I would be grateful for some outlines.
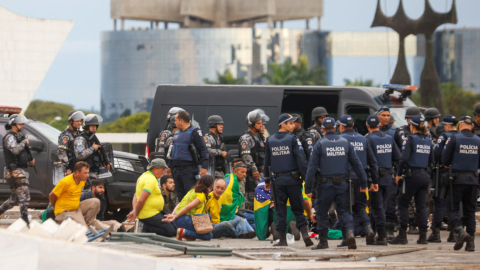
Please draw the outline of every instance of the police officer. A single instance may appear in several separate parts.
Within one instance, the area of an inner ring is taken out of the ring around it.
[[[356,154],[353,146],[345,139],[335,133],[336,124],[334,119],[330,117],[326,117],[322,123],[322,128],[325,133],[325,138],[316,143],[309,162],[306,179],[305,188],[305,192],[309,198],[312,196],[312,188],[314,179],[318,168],[320,168],[320,174],[317,178],[320,182],[317,188],[317,197],[315,203],[317,225],[317,229],[320,237],[320,243],[311,249],[324,249],[328,248],[328,210],[334,201],[337,207],[337,213],[341,222],[345,225],[347,244],[349,249],[356,249],[356,244],[353,230],[354,230],[353,220],[352,216],[349,212],[349,187],[348,180],[349,170],[348,163],[352,166],[359,179],[361,192],[365,192],[367,188],[367,177],[361,163]]]
[[[463,116],[459,122],[459,132],[449,137],[445,145],[445,149],[442,154],[442,161],[444,165],[450,167],[452,174],[449,178],[453,178],[453,190],[449,190],[452,197],[448,197],[449,201],[453,196],[453,201],[448,202],[448,216],[451,223],[458,238],[454,246],[454,250],[460,250],[466,241],[465,251],[475,251],[474,241],[476,226],[475,216],[478,185],[478,172],[480,160],[479,156],[480,138],[473,133],[474,121],[470,116]],[[459,206],[461,201],[463,204],[463,218],[467,233],[463,230]]]
[[[402,148],[401,147],[403,143],[403,130],[399,128],[394,127],[392,123],[390,123],[393,117],[391,115],[390,108],[383,106],[378,109],[376,113],[380,120],[380,131],[381,131],[387,135],[390,135],[394,140],[398,148]]]
[[[68,116],[69,126],[64,130],[60,134],[58,140],[58,148],[57,155],[60,162],[65,176],[69,175],[73,172],[73,168],[76,162],[75,161],[74,147],[73,143],[75,139],[80,133],[80,129],[83,123],[85,116],[83,112],[79,111],[71,111]]]
[[[428,123],[428,131],[430,135],[430,137],[434,142],[438,139],[438,135],[440,135],[436,133],[436,127],[439,123],[439,121],[441,114],[436,108],[428,108],[424,113],[425,119]]]
[[[304,215],[304,205],[302,193],[302,184],[307,168],[307,160],[301,143],[296,136],[292,134],[296,118],[288,114],[281,114],[278,119],[279,131],[268,138],[265,145],[265,161],[264,161],[266,189],[270,190],[271,175],[274,174],[274,203],[276,208],[277,220],[276,230],[279,233],[280,241],[273,246],[287,246],[286,238],[287,228],[287,201],[290,200],[291,209],[295,216],[296,222],[296,226],[302,234],[304,242],[307,247],[313,245],[308,233],[307,228],[308,224]]]
[[[415,106],[412,106],[406,109],[405,118],[407,120],[407,124],[401,127],[402,133],[401,135],[404,141],[408,135],[411,135],[409,120],[414,116],[420,116],[421,114],[421,112],[419,108]],[[402,145],[398,147],[401,148],[403,147],[403,142],[402,140]]]
[[[262,121],[263,121],[262,115],[256,111],[252,111],[248,113],[247,118],[248,131],[240,137],[238,146],[240,157],[247,166],[247,176],[245,186],[245,190],[240,192],[245,192],[245,208],[249,210],[253,210],[253,206],[255,193],[255,189],[259,182],[260,178],[262,178],[265,153],[264,141],[260,135],[261,130],[263,125]]]
[[[387,135],[379,130],[380,121],[377,115],[372,115],[367,118],[366,124],[370,134],[366,135],[367,144],[372,146],[372,149],[377,161],[379,174],[378,187],[378,192],[369,193],[371,202],[371,210],[377,231],[378,235],[376,241],[378,244],[387,245],[386,241],[386,237],[393,238],[393,230],[397,219],[396,212],[396,192],[397,188],[394,178],[393,180],[394,168],[393,163],[398,161],[401,157],[400,151],[397,147],[392,137]]]
[[[405,193],[400,195],[398,204],[400,224],[399,232],[397,236],[388,243],[394,244],[408,244],[406,233],[409,223],[409,217],[408,208],[412,198],[414,196],[417,215],[419,220],[419,238],[416,244],[428,244],[426,235],[427,233],[427,219],[426,198],[429,188],[430,176],[426,169],[434,163],[434,157],[431,139],[427,137],[427,127],[425,124],[425,119],[421,116],[415,116],[409,121],[410,125],[410,133],[404,143],[402,154],[402,158],[397,172],[396,181],[398,186],[399,181],[403,181]]]
[[[223,176],[226,172],[225,163],[225,158],[227,154],[225,145],[223,141],[223,135],[222,137],[223,130],[223,126],[224,122],[221,116],[216,115],[212,115],[207,119],[207,123],[210,131],[205,137],[205,142],[209,152],[211,160],[209,162],[214,164],[214,171],[222,174]]]
[[[270,134],[266,128],[266,124],[270,121],[270,119],[263,109],[256,109],[253,111],[257,111],[262,117],[262,127],[259,134],[265,143],[266,141],[266,140],[270,135]]]
[[[302,144],[303,149],[305,152],[307,159],[309,158],[313,150],[313,136],[302,127],[302,119],[300,115],[296,114],[292,114],[292,116],[297,118],[294,122],[294,128],[293,132],[300,141]]]
[[[17,204],[19,205],[21,218],[28,224],[28,207],[30,199],[30,195],[28,187],[29,183],[27,175],[24,170],[28,165],[35,166],[35,161],[32,157],[30,160],[27,149],[29,143],[28,139],[19,140],[19,136],[22,131],[27,120],[25,116],[16,114],[14,114],[9,117],[9,121],[5,126],[5,130],[9,130],[3,139],[3,149],[5,161],[4,174],[4,178],[9,185],[12,192],[10,198],[5,201],[0,207],[0,214],[2,214],[13,207]]]
[[[475,116],[474,126],[472,132],[478,136],[480,136],[480,102],[476,104],[474,108],[474,112],[473,112]]]
[[[160,153],[160,157],[167,161],[167,156],[169,147],[169,143],[167,143],[167,140],[171,139],[175,133],[177,129],[176,130],[175,120],[175,116],[178,111],[183,110],[182,108],[176,107],[172,107],[167,114],[167,124],[166,128],[162,131],[160,133],[158,138],[156,142],[156,152]]]
[[[339,128],[341,134],[340,136],[346,139],[353,146],[357,156],[361,162],[363,168],[372,179],[372,183],[370,191],[374,192],[378,192],[378,172],[377,161],[370,145],[368,145],[365,137],[353,130],[354,125],[353,118],[349,115],[344,115],[338,120]],[[358,177],[349,165],[350,169],[350,175],[355,191],[355,201],[352,207],[353,219],[363,227],[366,238],[366,244],[371,245],[375,244],[375,234],[372,228],[369,216],[366,212],[367,201],[366,194],[360,191],[360,183]],[[345,237],[340,246],[345,246],[348,244]]]
[[[91,181],[98,178],[98,174],[99,170],[102,165],[109,171],[111,164],[102,163],[102,157],[99,151],[102,145],[94,143],[90,137],[94,136],[99,126],[103,121],[102,117],[96,114],[89,114],[85,117],[84,128],[84,132],[75,138],[73,143],[74,147],[74,151],[76,160],[80,161],[84,161],[90,165],[89,177],[85,185],[85,189],[88,189],[91,185]]]
[[[308,128],[308,133],[309,131],[312,135],[314,140],[313,142],[314,146],[316,142],[323,137],[324,137],[324,134],[321,127],[323,119],[325,119],[328,115],[328,114],[327,110],[323,107],[317,107],[312,110],[312,116],[311,118],[314,123],[311,127]]]
[[[175,122],[178,129],[174,135],[169,164],[175,183],[175,188],[177,193],[178,201],[181,201],[185,195],[196,183],[199,178],[207,173],[208,161],[208,150],[205,143],[202,132],[199,128],[195,127],[190,124],[191,119],[189,114],[186,111],[182,110],[177,112],[175,119]],[[202,166],[199,173],[198,166]]]
[[[435,187],[437,193],[440,195],[441,186],[441,179],[443,179],[448,172],[448,169],[443,166],[441,158],[445,145],[446,141],[453,135],[458,133],[456,126],[458,122],[455,116],[451,115],[448,115],[443,118],[443,125],[445,132],[440,135],[437,141],[434,152],[435,158],[436,166],[439,166],[439,177],[438,186]],[[434,210],[432,220],[432,232],[426,241],[430,242],[441,243],[440,228],[444,219],[445,210],[446,210],[447,199],[441,198],[438,196],[434,196]],[[451,229],[447,242],[456,242],[456,235]]]

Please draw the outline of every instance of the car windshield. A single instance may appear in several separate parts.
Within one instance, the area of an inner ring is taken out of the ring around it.
[[[48,138],[51,142],[57,145],[58,145],[58,138],[61,132],[57,129],[51,126],[41,122],[37,122],[31,121],[27,124],[35,129],[44,136]]]
[[[400,127],[408,124],[405,118],[406,109],[409,107],[390,107],[390,112],[392,117],[393,116],[395,121],[394,124],[396,127]]]

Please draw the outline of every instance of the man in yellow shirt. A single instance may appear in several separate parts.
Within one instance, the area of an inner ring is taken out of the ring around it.
[[[74,165],[74,172],[61,180],[58,183],[49,195],[50,203],[54,207],[55,219],[56,223],[61,223],[66,217],[70,217],[75,221],[84,226],[94,225],[98,230],[103,228],[97,224],[96,217],[100,209],[100,203],[99,199],[95,198],[88,199],[80,202],[80,198],[86,181],[89,176],[89,165],[85,162],[80,161]]]
[[[165,217],[162,212],[164,205],[164,200],[159,185],[159,179],[168,167],[163,159],[153,159],[147,168],[149,170],[142,174],[138,179],[136,185],[136,192],[132,201],[133,210],[127,217],[129,221],[133,220],[137,217],[143,224],[143,232],[152,232],[162,236],[171,237],[176,236],[176,229],[172,223],[162,221]]]

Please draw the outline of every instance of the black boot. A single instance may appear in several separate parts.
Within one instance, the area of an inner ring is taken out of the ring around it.
[[[417,240],[417,244],[428,244],[427,239],[427,232],[425,231],[419,231],[419,239]]]
[[[386,232],[384,227],[379,227],[377,230],[378,236],[377,236],[373,245],[382,245],[387,246]]]
[[[280,241],[277,243],[272,246],[288,246],[286,239],[286,233],[282,233],[281,235],[280,233]]]
[[[457,235],[457,240],[454,246],[454,250],[460,250],[463,246],[464,243],[468,241],[471,237],[470,235],[465,232],[462,226],[458,226],[454,228],[454,231]]]
[[[304,242],[307,248],[308,247],[313,245],[312,239],[311,241],[309,234],[308,233],[307,226],[302,226],[304,227],[300,228],[301,234]]]
[[[276,227],[275,223],[272,222],[271,227],[271,231],[273,238],[274,241],[280,238],[280,235],[276,229]]]
[[[364,226],[364,231],[366,239],[366,244],[369,245],[373,245],[375,241],[375,234],[373,230],[371,225],[369,224]]]
[[[431,227],[432,231],[432,232],[429,236],[427,240],[429,242],[437,243],[441,243],[440,230],[440,228]]]
[[[342,242],[338,245],[336,246],[341,248],[342,247],[347,247],[348,243],[347,245],[347,241],[345,237],[345,236],[342,238]]]
[[[471,252],[475,251],[475,247],[474,242],[475,235],[471,235],[469,240],[466,242],[465,251],[467,251]]]
[[[453,229],[452,229],[449,234],[449,236],[447,240],[447,242],[450,242],[455,243],[457,240],[457,235],[454,231]]]
[[[394,238],[395,237],[393,233],[394,227],[395,226],[394,223],[387,223],[385,227],[386,232],[387,240],[390,240]]]
[[[346,229],[346,237],[345,237],[347,241],[348,249],[355,249],[357,248],[355,239],[354,232],[352,230],[348,229]]]
[[[389,244],[408,244],[406,229],[405,229],[401,227],[397,236],[393,239],[388,241]]]
[[[326,249],[330,248],[328,246],[328,238],[326,237],[320,237],[320,239],[319,243],[315,246],[311,248],[313,250],[322,249]]]
[[[21,217],[26,223],[29,228],[29,222],[28,215],[22,215]]]
[[[295,236],[294,237],[295,241],[299,241],[300,239],[300,232],[296,226],[296,222],[295,221],[291,221],[289,225],[290,225],[289,227],[291,231],[291,234]]]

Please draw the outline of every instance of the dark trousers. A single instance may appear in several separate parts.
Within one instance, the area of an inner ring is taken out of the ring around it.
[[[384,205],[385,217],[387,223],[397,223],[396,206],[396,200],[397,186],[394,178],[389,174],[380,177],[379,182],[379,188],[382,189],[377,192],[382,192],[383,201]]]
[[[304,213],[304,205],[301,185],[274,185],[275,203],[276,207],[277,223],[277,231],[280,233],[287,233],[287,201],[290,200],[291,209],[296,219],[296,225],[298,229],[304,226],[308,225],[305,218]]]
[[[385,227],[386,222],[385,207],[385,195],[387,194],[389,186],[388,184],[387,186],[379,185],[379,190],[376,192],[370,192],[369,190],[370,206],[370,212],[376,227],[376,228]]]
[[[432,220],[432,227],[439,228],[440,228],[444,219],[444,216],[446,212],[448,216],[448,212],[446,208],[446,204],[448,203],[448,200],[435,197],[434,200],[434,210]]]
[[[165,217],[161,212],[149,218],[144,219],[140,219],[140,221],[144,223],[144,227],[142,228],[148,232],[152,232],[162,236],[169,237],[177,236],[176,235],[176,229],[173,224],[174,223],[164,222],[162,221]]]
[[[335,202],[336,206],[337,213],[340,220],[344,225],[346,229],[354,230],[354,227],[352,215],[349,212],[349,204],[348,183],[343,181],[340,185],[335,185],[329,181],[321,184],[317,187],[317,196],[315,201],[315,205],[317,224],[317,229],[321,237],[328,237],[329,220],[328,211],[333,202]]]
[[[406,177],[405,182],[405,193],[399,197],[398,205],[399,213],[400,224],[402,228],[407,229],[409,222],[409,216],[408,209],[413,196],[416,208],[416,212],[419,220],[419,232],[426,232],[428,227],[427,228],[428,219],[427,221],[426,197],[428,192],[430,181],[430,176],[424,168],[420,170],[412,171],[411,177]]]
[[[453,184],[453,209],[451,208],[451,204],[449,200],[447,203],[449,221],[453,227],[462,226],[462,220],[464,225],[466,226],[466,232],[470,235],[474,235],[476,228],[475,214],[476,208],[477,195],[478,185],[459,185]],[[463,219],[462,219],[460,209],[460,201],[463,205]],[[447,198],[450,200],[450,196],[448,193]]]
[[[182,170],[179,170],[174,168],[172,171],[173,176],[175,184],[175,189],[178,199],[179,203],[180,202],[189,190],[196,184],[197,180],[196,175],[197,177],[197,171],[194,167],[190,167]]]

